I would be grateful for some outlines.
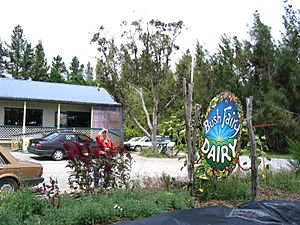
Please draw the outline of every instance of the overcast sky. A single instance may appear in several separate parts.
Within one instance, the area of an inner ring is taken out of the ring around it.
[[[183,50],[190,48],[194,45],[197,39],[206,49],[213,53],[218,46],[221,35],[225,33],[230,36],[237,36],[240,40],[244,39],[248,39],[249,26],[253,26],[253,14],[257,9],[261,16],[262,22],[271,27],[273,36],[277,40],[280,36],[279,30],[283,30],[282,23],[282,15],[284,15],[283,0],[162,0],[111,0],[107,1],[99,0],[3,0],[1,3],[0,26],[0,40],[10,43],[12,32],[15,26],[21,25],[24,31],[25,37],[34,47],[40,39],[43,44],[48,62],[50,66],[53,56],[62,55],[64,61],[68,67],[71,60],[74,56],[78,57],[80,62],[85,64],[89,61],[94,65],[96,53],[96,47],[90,44],[91,37],[93,33],[97,32],[98,28],[102,25],[109,29],[112,34],[118,31],[119,25],[123,20],[131,21],[138,18],[149,19],[159,19],[165,22],[171,22],[182,20],[188,29],[181,36],[179,43]],[[300,9],[300,0],[288,0],[294,9]]]

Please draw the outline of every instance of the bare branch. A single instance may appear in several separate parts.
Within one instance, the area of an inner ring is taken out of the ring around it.
[[[149,132],[141,125],[133,112],[134,111],[129,110],[129,113],[132,118],[138,127],[149,137],[151,136]]]
[[[164,105],[164,107],[160,110],[158,111],[158,115],[159,114],[167,109],[169,106],[174,100],[176,96],[177,95],[173,95],[171,99],[168,101],[166,105]]]
[[[134,90],[138,93],[142,106],[144,112],[146,116],[148,126],[151,131],[153,128],[153,126],[152,126],[148,110],[145,104],[143,93],[143,89],[141,88],[137,89],[139,88],[134,88]]]

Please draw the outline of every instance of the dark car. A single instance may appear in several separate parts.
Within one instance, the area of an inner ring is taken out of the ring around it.
[[[28,151],[33,154],[35,154],[41,156],[49,156],[56,161],[64,159],[65,154],[64,142],[77,142],[81,144],[83,144],[87,142],[92,143],[94,143],[93,139],[81,133],[73,132],[53,132],[41,138],[31,139],[29,144]]]
[[[11,154],[6,150],[0,146],[0,192],[5,191],[9,192],[13,192],[17,190],[22,184],[27,185],[36,185],[44,181],[44,178],[42,177],[43,171],[43,167],[40,163],[36,163],[28,161],[20,160],[17,159]]]

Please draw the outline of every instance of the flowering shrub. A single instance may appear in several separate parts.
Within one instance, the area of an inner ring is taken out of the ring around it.
[[[44,183],[43,182],[42,186],[37,186],[32,189],[33,192],[35,193],[42,199],[49,203],[52,207],[59,208],[60,199],[59,195],[60,191],[59,192],[58,182],[56,178],[55,180],[50,177],[50,180],[48,184]]]
[[[103,151],[97,147],[92,146],[88,141],[82,145],[78,143],[66,142],[64,145],[66,150],[66,154],[69,159],[67,167],[71,168],[72,171],[69,177],[69,184],[71,189],[75,192],[88,194],[94,192],[97,187],[101,192],[113,188],[117,188],[128,187],[130,180],[130,173],[132,161],[131,155],[127,152],[125,152],[123,147],[117,147],[114,151],[110,150]],[[94,186],[92,184],[94,180]]]

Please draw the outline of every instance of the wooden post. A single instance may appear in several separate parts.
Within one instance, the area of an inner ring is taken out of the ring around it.
[[[189,186],[189,191],[191,195],[193,194],[194,180],[194,170],[195,158],[195,154],[197,150],[197,130],[199,127],[199,115],[202,109],[203,108],[199,105],[196,105],[195,112],[194,120],[193,133],[193,145],[191,151],[189,151],[190,155],[189,159],[190,171],[191,174],[189,174],[189,182],[190,188]]]
[[[188,152],[187,168],[188,174],[188,190],[192,196],[193,190],[193,164],[192,160],[193,156],[193,152],[191,140],[190,123],[191,119],[192,105],[192,97],[193,85],[189,84],[187,85],[186,79],[184,77],[183,81],[183,85],[185,104],[184,102],[185,110],[185,115],[186,135],[186,140]],[[188,85],[188,90],[187,88]]]
[[[253,129],[252,122],[252,104],[253,96],[248,97],[246,102],[247,108],[247,122],[250,140],[251,152],[251,167],[252,187],[252,199],[253,201],[257,200],[257,199],[259,195],[259,190],[258,171],[257,155],[256,150],[256,143]]]
[[[193,154],[196,154],[194,153],[198,150],[196,148],[198,147],[196,146],[197,140],[197,129],[199,126],[199,115],[202,109],[202,106],[201,106],[197,104],[196,106],[195,113],[194,123],[193,132]],[[194,161],[194,155],[193,156],[193,163]]]
[[[193,86],[193,81],[194,71],[195,59],[193,54],[192,56],[190,80],[190,83],[187,83],[186,78],[183,79],[184,103],[185,115],[186,135],[186,140],[188,152],[187,166],[188,174],[188,190],[192,196],[193,194],[193,182],[194,158],[194,154],[192,146],[191,133],[190,127],[192,111],[192,106]]]

